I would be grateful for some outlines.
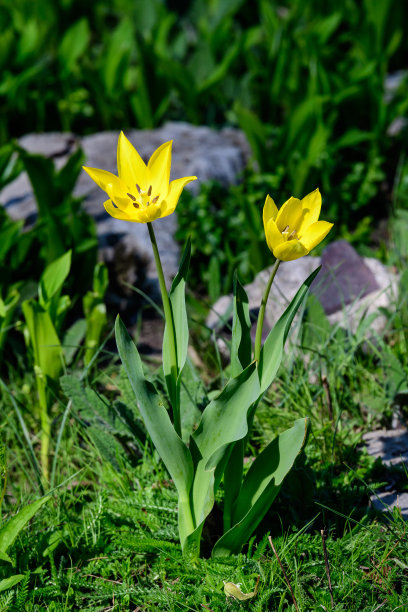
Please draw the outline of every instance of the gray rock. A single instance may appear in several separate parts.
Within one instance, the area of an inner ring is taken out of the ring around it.
[[[368,453],[375,458],[381,458],[383,464],[389,467],[401,466],[401,468],[408,463],[408,430],[404,427],[391,430],[380,430],[367,433],[363,435],[363,439],[366,445]],[[396,506],[400,508],[402,516],[407,519],[408,517],[408,493],[396,491],[391,482],[390,484],[380,491],[370,497],[373,507],[380,511],[386,511],[392,509]]]
[[[324,308],[325,313],[329,315],[341,310],[343,307],[379,289],[379,286],[372,272],[364,261],[347,241],[341,240],[329,245],[322,253],[321,262],[322,266],[318,281],[316,280],[312,290]]]
[[[363,435],[363,439],[366,444],[368,453],[375,458],[380,457],[383,463],[387,466],[391,466],[402,465],[403,463],[408,464],[408,430],[402,427],[397,429],[387,430],[379,430],[367,433]]]
[[[125,131],[127,136],[146,162],[157,147],[169,140],[173,140],[171,179],[193,175],[199,178],[185,187],[193,193],[198,193],[202,182],[216,180],[225,185],[235,184],[241,171],[245,168],[251,153],[247,140],[241,131],[227,128],[220,131],[184,123],[168,123],[158,129]],[[160,300],[156,271],[146,224],[131,223],[114,219],[105,212],[103,206],[106,196],[84,171],[80,175],[73,194],[85,198],[84,209],[96,219],[101,255],[110,268],[111,288],[108,299],[114,308],[131,313],[139,310],[134,298],[135,294],[126,284],[134,285],[154,300]],[[68,133],[28,134],[19,140],[20,145],[31,153],[37,153],[53,158],[57,168],[61,168],[73,152],[80,146],[85,151],[86,165],[117,173],[116,155],[119,131],[112,131],[81,137]],[[5,187],[0,194],[0,199],[13,219],[25,219],[28,226],[35,221],[37,209],[30,183],[26,174],[22,173],[16,180]],[[179,249],[173,238],[177,225],[176,213],[165,218],[157,220],[154,226],[168,286],[178,269]],[[161,337],[157,347],[151,347],[161,350]],[[130,320],[137,315],[132,314]]]
[[[288,305],[303,282],[318,266],[325,263],[325,267],[318,275],[310,290],[318,297],[323,296],[322,304],[330,324],[338,324],[354,333],[363,317],[375,313],[379,314],[370,326],[370,333],[381,334],[386,324],[386,317],[378,312],[380,307],[388,308],[397,294],[398,276],[380,262],[372,258],[361,258],[350,245],[341,241],[328,246],[320,257],[306,256],[291,262],[282,262],[274,280],[265,313],[263,336],[265,337]],[[248,296],[250,310],[256,315],[271,272],[271,266],[258,274],[252,283],[245,286]],[[207,319],[207,325],[214,329],[221,329],[227,320],[231,320],[232,308],[232,296],[223,296],[214,305],[212,311]],[[355,269],[359,279],[358,284],[351,281]],[[220,349],[223,350],[224,343],[220,343]],[[345,255],[349,264],[344,263]],[[340,268],[341,274],[335,273]]]
[[[194,193],[199,191],[200,183],[210,180],[217,180],[226,185],[237,183],[239,172],[244,169],[250,154],[250,148],[242,132],[231,129],[225,129],[218,132],[206,127],[195,126],[185,123],[167,123],[163,127],[153,130],[128,130],[126,135],[146,161],[159,145],[169,140],[173,140],[171,179],[195,174],[199,179],[185,187]],[[116,252],[114,247],[124,239],[124,250],[133,252],[137,266],[147,266],[146,275],[147,279],[156,277],[147,230],[144,224],[130,223],[111,218],[102,207],[105,195],[84,171],[80,176],[73,195],[86,197],[84,207],[96,219],[99,239],[105,260],[112,263]],[[81,138],[68,133],[29,134],[20,139],[20,145],[33,153],[39,153],[54,159],[57,167],[61,167],[78,146],[82,147],[86,156],[86,165],[117,172],[116,159],[118,131],[95,134]],[[0,199],[13,219],[32,219],[36,212],[36,205],[28,178],[24,172],[12,183],[6,186],[0,194]],[[168,282],[177,270],[179,251],[173,237],[176,226],[176,216],[172,215],[155,223],[155,229],[159,246],[165,265],[165,272]]]

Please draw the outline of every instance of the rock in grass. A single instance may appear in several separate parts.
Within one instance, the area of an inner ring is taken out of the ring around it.
[[[390,269],[374,258],[362,258],[346,241],[339,241],[331,244],[324,250],[321,257],[308,256],[289,262],[283,262],[278,269],[269,298],[265,314],[264,337],[267,335],[306,278],[321,264],[322,268],[310,290],[320,301],[329,324],[338,324],[352,333],[356,332],[358,326],[362,319],[373,313],[377,313],[380,308],[388,308],[394,303],[397,293],[397,275]],[[258,274],[252,283],[245,286],[248,296],[251,315],[256,319],[257,311],[270,276],[271,268],[267,268]],[[215,303],[207,321],[208,327],[220,329],[232,321],[232,296],[224,296]],[[386,324],[386,317],[379,313],[367,330],[368,334],[376,333],[381,334]]]
[[[195,175],[199,178],[185,188],[198,193],[200,182],[216,180],[225,186],[236,183],[240,172],[245,168],[250,154],[249,146],[242,132],[234,129],[213,130],[209,128],[182,123],[168,123],[154,130],[126,130],[127,136],[146,161],[159,145],[169,140],[174,140],[171,173],[171,180],[182,176]],[[117,220],[110,217],[105,211],[102,204],[107,197],[85,173],[81,173],[73,195],[85,197],[84,207],[96,220],[100,245],[105,259],[110,262],[124,250],[127,254],[132,253],[135,261],[139,261],[148,277],[155,277],[155,271],[148,234],[145,225]],[[54,159],[57,167],[61,167],[79,146],[84,150],[87,166],[105,169],[117,173],[116,158],[118,130],[81,137],[66,133],[29,134],[19,139],[19,144],[29,152],[41,154]],[[25,172],[0,192],[0,200],[12,218],[33,221],[37,210],[30,183]],[[172,237],[176,228],[176,216],[172,215],[155,223],[156,235],[165,266],[165,273],[169,278],[175,275],[177,269],[179,249]]]
[[[398,427],[397,429],[387,430],[379,430],[367,433],[363,435],[363,439],[366,444],[367,450],[370,455],[376,458],[380,458],[385,466],[392,467],[402,467],[408,464],[408,430],[404,427]],[[403,518],[408,519],[408,493],[397,491],[393,483],[391,482],[370,497],[373,507],[380,511],[386,511],[391,510],[396,507],[400,508]]]
[[[159,295],[155,266],[147,230],[145,224],[131,223],[114,219],[107,214],[103,206],[106,196],[84,172],[80,174],[73,195],[85,197],[84,208],[95,219],[102,257],[109,267],[111,280],[109,298],[114,309],[128,314],[127,321],[131,322],[139,309],[140,301],[134,300],[135,294],[127,285],[134,285],[155,300]],[[158,129],[150,130],[127,130],[126,135],[146,161],[159,145],[169,140],[173,140],[171,179],[194,174],[199,178],[185,188],[197,194],[202,182],[216,180],[226,186],[236,183],[250,156],[250,148],[242,131],[228,128],[218,131],[185,123],[168,123]],[[112,131],[81,137],[66,133],[29,134],[19,139],[19,144],[29,152],[42,154],[53,159],[57,168],[61,168],[76,149],[81,146],[85,154],[87,166],[117,172],[116,160],[119,131]],[[31,186],[27,174],[23,173],[0,192],[0,201],[13,219],[25,219],[28,226],[33,224],[38,213]],[[173,237],[177,226],[176,213],[155,222],[155,231],[168,285],[178,270],[179,248]],[[161,349],[161,340],[155,349]]]

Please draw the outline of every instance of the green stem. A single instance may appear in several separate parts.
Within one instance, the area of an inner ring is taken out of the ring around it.
[[[270,278],[265,290],[262,300],[259,312],[258,317],[255,340],[254,359],[259,362],[261,348],[262,338],[262,333],[266,306],[272,284],[281,261],[282,260],[276,259],[275,263],[272,269]]]
[[[37,376],[37,386],[39,397],[41,430],[41,464],[43,476],[46,481],[48,481],[49,473],[49,453],[51,429],[51,424],[48,412],[47,392],[44,380]]]
[[[158,277],[161,293],[166,325],[168,327],[170,343],[171,374],[173,381],[172,405],[173,411],[174,427],[177,434],[181,437],[181,430],[180,407],[177,377],[178,379],[178,370],[175,329],[172,310],[165,282],[163,270],[156,240],[153,228],[152,223],[148,221],[147,225],[152,246]]]

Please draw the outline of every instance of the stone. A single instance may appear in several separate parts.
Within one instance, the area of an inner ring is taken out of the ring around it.
[[[343,306],[347,305],[379,289],[377,282],[371,270],[350,244],[344,240],[340,240],[328,245],[321,255],[321,271],[312,286],[312,291],[319,300],[326,314],[330,315],[341,310]]]
[[[397,427],[399,428],[388,430],[379,430],[367,433],[362,436],[366,446],[368,454],[376,458],[380,458],[385,466],[390,467],[402,467],[408,464],[408,430],[404,427]],[[373,507],[380,511],[386,511],[395,507],[399,507],[404,518],[408,519],[408,493],[397,491],[392,482],[380,491],[370,497],[371,503]]]
[[[363,258],[345,241],[331,243],[323,252],[322,257],[306,256],[294,261],[281,263],[274,280],[265,313],[263,335],[264,339],[307,277],[321,264],[322,269],[312,284],[311,291],[320,299],[330,324],[338,324],[354,333],[363,317],[375,313],[379,314],[370,325],[370,333],[381,334],[386,324],[386,317],[378,312],[380,308],[388,308],[397,296],[398,277],[393,271],[374,258]],[[206,321],[209,327],[219,330],[232,320],[232,296],[222,296],[214,305]],[[256,317],[271,271],[270,267],[258,273],[252,283],[245,286],[248,297],[250,312]],[[225,342],[219,342],[219,349],[225,353]],[[352,281],[355,270],[358,282]],[[253,325],[251,330],[253,336],[255,330]]]
[[[169,140],[173,140],[171,179],[183,176],[195,175],[199,178],[185,187],[193,193],[198,193],[201,182],[216,180],[225,185],[235,184],[241,171],[245,168],[250,155],[250,148],[242,132],[229,128],[217,131],[201,126],[195,126],[185,123],[168,123],[154,130],[128,130],[126,135],[146,161],[159,145]],[[85,197],[84,209],[96,219],[99,240],[104,259],[111,263],[117,254],[114,247],[121,239],[126,239],[125,250],[131,249],[138,264],[147,265],[146,279],[156,277],[148,233],[144,224],[130,223],[114,219],[107,214],[102,205],[106,196],[84,171],[80,175],[74,191],[75,196]],[[116,173],[116,152],[119,133],[115,131],[99,133],[81,138],[69,133],[28,134],[19,140],[19,144],[30,152],[45,155],[54,159],[57,167],[62,167],[72,153],[81,145],[86,157],[86,165],[107,170]],[[27,219],[32,223],[36,214],[36,204],[27,175],[23,173],[0,192],[0,199],[13,219]],[[155,230],[159,247],[165,263],[165,272],[168,283],[177,271],[179,250],[173,238],[177,224],[175,214],[155,222]]]
[[[159,301],[159,287],[148,232],[145,224],[131,223],[114,219],[107,214],[102,205],[107,196],[83,171],[79,177],[74,192],[75,196],[84,197],[84,208],[96,221],[101,257],[109,266],[111,280],[108,300],[112,306],[129,315],[130,321],[134,321],[140,308],[140,301],[127,285],[135,285],[155,301]],[[250,147],[242,131],[228,128],[218,131],[202,126],[193,126],[187,123],[168,123],[159,128],[151,130],[127,130],[126,135],[146,162],[157,147],[169,140],[173,140],[171,179],[194,174],[199,179],[187,185],[185,189],[198,194],[202,182],[215,180],[226,186],[236,184],[251,155]],[[119,131],[110,131],[82,137],[67,133],[28,134],[19,139],[19,144],[29,152],[42,154],[53,159],[57,168],[61,168],[73,152],[79,147],[83,149],[86,158],[85,165],[117,173],[116,156]],[[35,222],[37,207],[27,175],[23,173],[0,192],[0,201],[13,219],[24,219],[28,227]],[[175,214],[156,221],[154,227],[168,286],[178,269],[179,249],[173,237],[177,227],[177,219]]]

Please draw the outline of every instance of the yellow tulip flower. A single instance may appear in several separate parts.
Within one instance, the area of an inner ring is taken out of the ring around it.
[[[117,152],[117,158],[118,176],[104,170],[86,167],[82,167],[88,174],[110,198],[104,202],[105,209],[112,217],[123,220],[141,223],[147,223],[159,218],[167,216],[174,212],[184,186],[189,182],[198,178],[194,176],[185,177],[170,181],[171,153],[172,141],[162,144],[152,155],[146,165],[136,150],[121,131],[119,138]]]
[[[266,197],[263,213],[263,221],[267,244],[269,248],[277,259],[284,261],[291,261],[306,255],[326,237],[326,236],[334,224],[318,220],[321,208],[321,195],[318,188],[300,200],[293,197],[286,201],[279,211],[270,195]]]

